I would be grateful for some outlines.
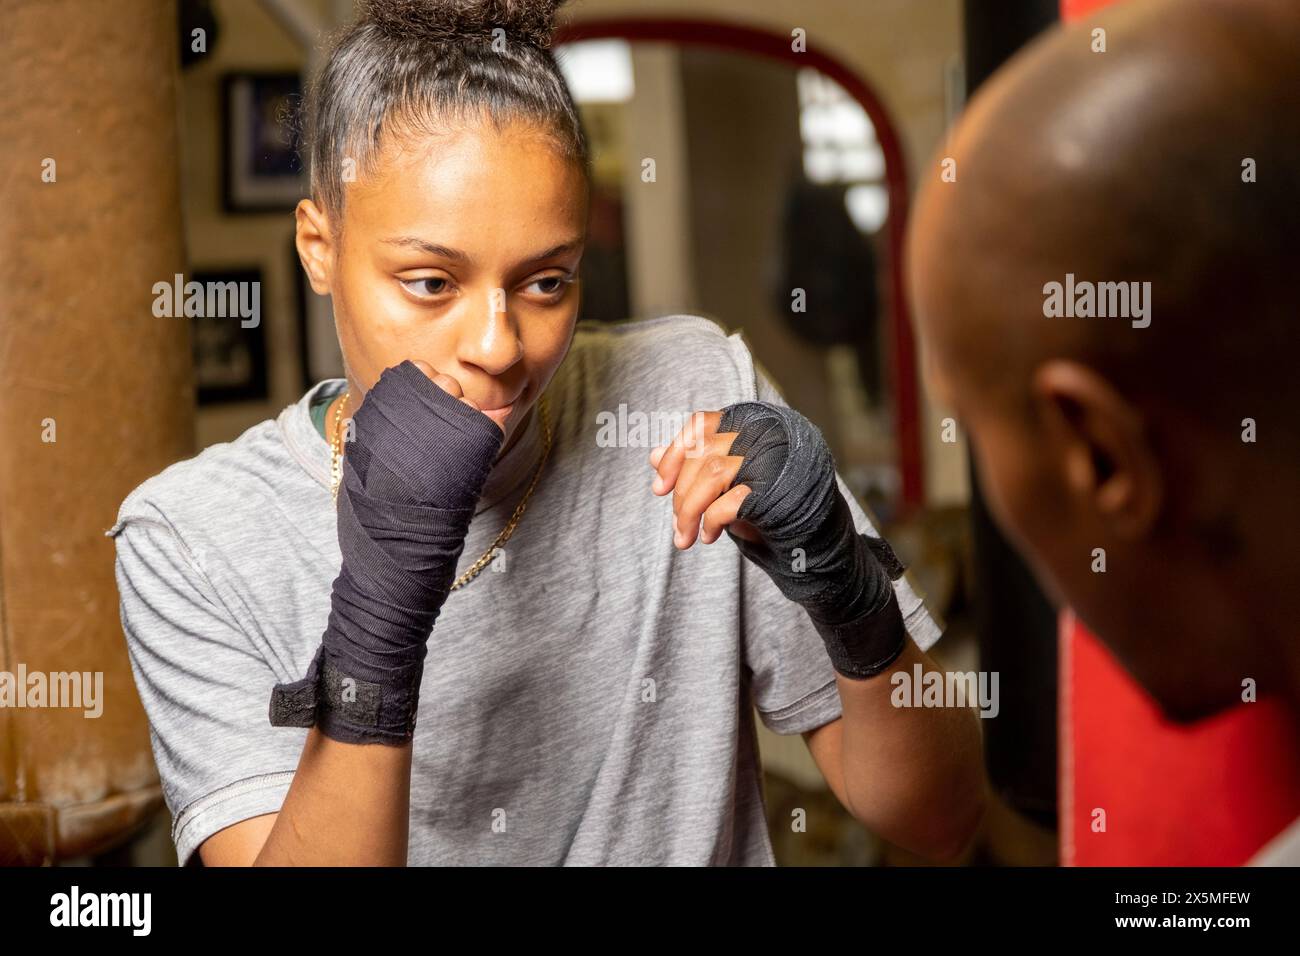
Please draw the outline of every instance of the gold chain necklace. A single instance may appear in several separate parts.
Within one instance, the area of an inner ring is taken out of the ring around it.
[[[457,590],[475,578],[496,556],[499,550],[511,537],[536,487],[551,450],[552,436],[547,398],[543,393],[538,402],[543,430],[543,448],[541,458],[525,493],[504,528],[489,547],[466,572],[457,578],[450,590]],[[334,434],[331,443],[331,493],[336,504],[342,477],[342,432],[343,412],[350,399],[350,390],[339,403],[334,416]]]

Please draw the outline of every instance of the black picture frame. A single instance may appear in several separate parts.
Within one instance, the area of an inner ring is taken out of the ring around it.
[[[204,406],[269,399],[269,383],[264,315],[259,309],[258,323],[247,326],[242,318],[212,316],[190,317],[192,356],[194,367],[197,404]],[[205,288],[209,282],[259,283],[259,302],[266,303],[266,296],[261,294],[262,270],[254,266],[237,268],[211,268],[194,271],[187,281],[197,282]]]
[[[296,120],[296,112],[302,96],[302,81],[299,74],[291,72],[232,72],[222,76],[222,207],[229,214],[265,214],[291,211],[306,194],[306,181],[300,154],[301,139]]]

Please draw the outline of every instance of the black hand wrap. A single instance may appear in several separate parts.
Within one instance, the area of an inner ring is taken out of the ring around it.
[[[736,515],[754,526],[764,537],[757,545],[727,532],[746,557],[764,570],[786,597],[805,608],[824,641],[835,670],[848,677],[862,679],[876,675],[891,665],[905,647],[906,633],[891,582],[904,572],[885,539],[858,533],[848,504],[839,490],[832,455],[817,427],[793,409],[757,401],[737,403],[724,409],[717,431],[737,433],[729,454],[745,457],[731,486],[743,484],[751,487]]]
[[[353,743],[402,743],[412,738],[428,638],[451,586],[475,507],[504,438],[501,429],[487,416],[446,393],[408,361],[385,371],[354,414],[355,438],[346,451],[338,503],[338,537],[344,562],[333,587],[331,611],[324,637],[304,679],[273,688],[269,721],[275,726],[317,726],[332,739]]]

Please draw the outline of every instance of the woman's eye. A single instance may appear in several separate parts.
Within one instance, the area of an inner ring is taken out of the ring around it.
[[[571,281],[567,276],[556,275],[544,277],[533,282],[527,288],[531,290],[535,290],[537,294],[548,296],[555,295],[560,292]]]
[[[420,298],[430,298],[435,297],[447,291],[449,284],[446,279],[438,277],[428,277],[412,280],[399,280],[405,289]]]

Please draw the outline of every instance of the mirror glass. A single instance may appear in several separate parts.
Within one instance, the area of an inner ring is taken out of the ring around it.
[[[667,43],[598,39],[562,44],[556,51],[591,138],[594,172],[590,237],[583,265],[583,318],[602,322],[685,311],[709,316],[729,330],[741,330],[755,355],[793,405],[819,425],[831,446],[841,473],[859,499],[886,521],[897,509],[900,484],[887,369],[889,296],[885,223],[889,210],[884,158],[873,123],[861,105],[825,73],[741,52]]]

